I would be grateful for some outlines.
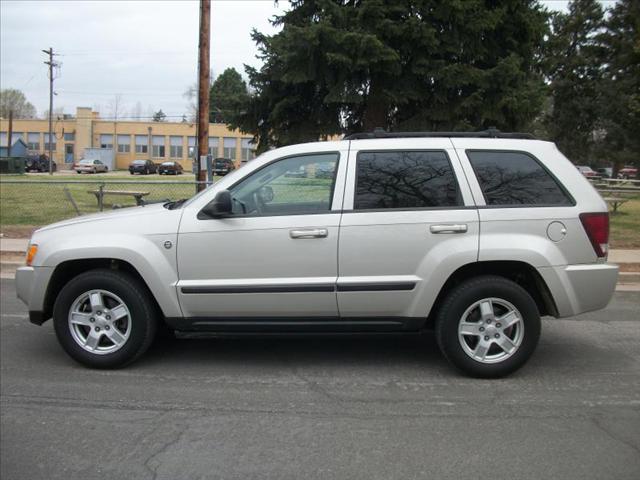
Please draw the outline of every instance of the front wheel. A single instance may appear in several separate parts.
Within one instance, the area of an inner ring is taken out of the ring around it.
[[[55,332],[59,342],[67,353],[75,360],[87,366],[95,368],[118,368],[133,362],[147,350],[153,339],[156,331],[155,309],[148,292],[135,278],[123,272],[103,269],[98,269],[81,274],[74,278],[62,289],[55,302],[53,316]]]
[[[537,345],[541,328],[540,316],[535,301],[520,285],[503,277],[486,275],[473,278],[455,287],[446,297],[440,307],[436,319],[436,337],[440,348],[445,357],[457,368],[470,376],[486,378],[496,378],[510,374],[522,366],[533,353]]]

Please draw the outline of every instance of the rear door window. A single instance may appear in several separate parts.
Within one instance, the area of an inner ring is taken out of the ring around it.
[[[523,152],[489,151],[479,150],[467,150],[466,153],[472,166],[481,188],[487,205],[518,206],[526,205],[537,206],[565,206],[573,205],[573,201],[556,180],[533,156]]]
[[[354,203],[354,210],[387,209],[402,209],[452,207],[463,205],[456,178],[449,159],[444,151],[364,151],[358,153],[357,160],[356,189]]]

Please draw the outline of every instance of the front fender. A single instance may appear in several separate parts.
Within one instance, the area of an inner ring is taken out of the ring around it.
[[[55,267],[66,261],[101,258],[113,259],[126,262],[133,266],[143,279],[158,303],[164,315],[173,317],[182,315],[179,305],[175,286],[178,280],[177,273],[176,246],[177,234],[164,234],[142,235],[115,233],[103,233],[99,234],[81,234],[59,238],[54,242],[41,242],[37,256],[38,266]],[[165,247],[165,242],[171,242],[170,248]]]

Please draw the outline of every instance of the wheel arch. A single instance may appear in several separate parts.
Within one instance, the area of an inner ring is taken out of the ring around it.
[[[130,263],[122,259],[110,258],[93,258],[89,259],[74,259],[65,261],[56,266],[48,283],[44,299],[43,310],[43,318],[48,319],[52,317],[54,304],[59,293],[70,280],[79,275],[86,272],[97,269],[107,269],[125,272],[138,280],[143,287],[148,293],[150,298],[154,305],[158,314],[164,321],[165,315],[153,292],[144,278],[136,268]]]
[[[483,275],[496,275],[513,281],[525,289],[533,297],[541,316],[547,315],[556,317],[560,316],[554,299],[545,281],[534,267],[526,262],[518,261],[481,261],[463,265],[451,274],[441,288],[430,310],[427,321],[428,325],[432,325],[440,305],[451,290],[462,282],[471,278]]]

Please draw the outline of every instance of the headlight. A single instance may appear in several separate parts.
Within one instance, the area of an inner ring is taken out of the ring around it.
[[[38,245],[34,244],[30,244],[28,247],[26,257],[26,264],[27,266],[31,266],[38,250]]]

